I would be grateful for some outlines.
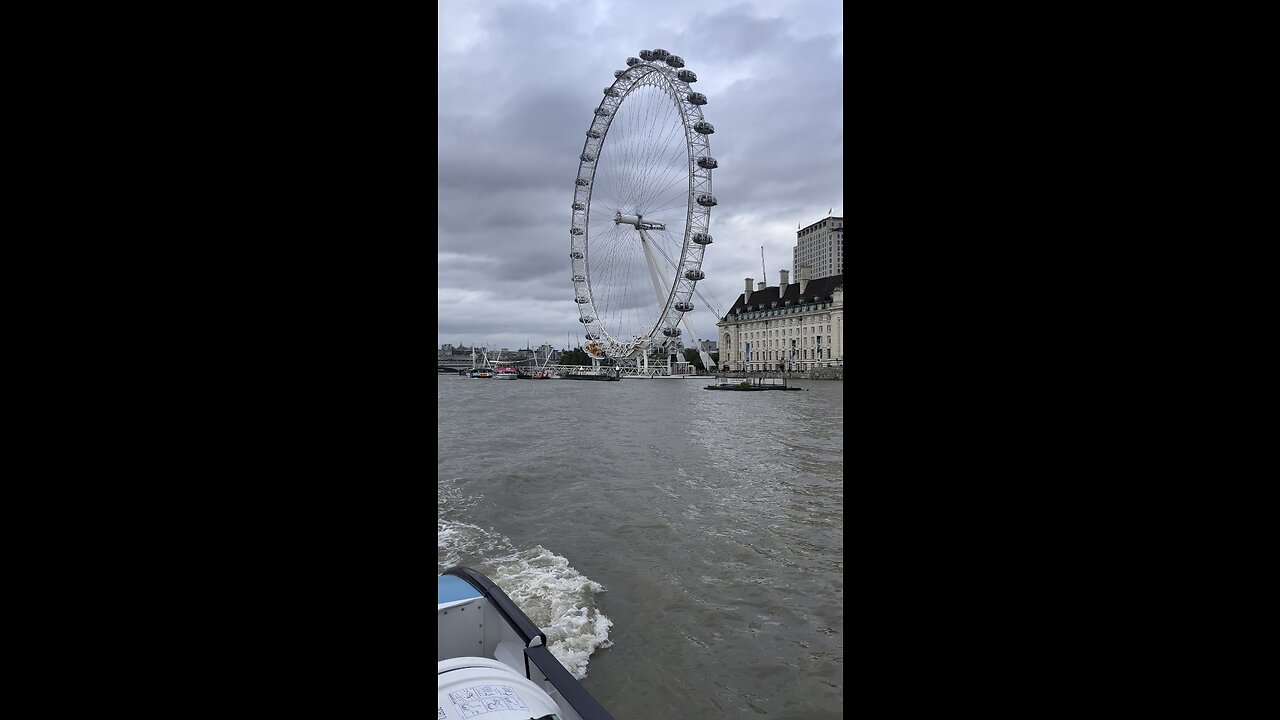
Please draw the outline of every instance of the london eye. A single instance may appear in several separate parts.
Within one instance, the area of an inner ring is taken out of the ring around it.
[[[712,192],[712,171],[719,165],[710,152],[710,135],[716,131],[702,116],[707,97],[691,88],[698,76],[680,58],[662,49],[644,50],[626,61],[627,67],[616,71],[593,114],[579,160],[570,226],[570,251],[572,282],[586,341],[583,347],[592,358],[646,366],[650,357],[675,357],[682,344],[682,325],[695,340],[685,315],[694,309],[693,297],[697,283],[704,278],[703,255],[712,238],[710,231],[711,209],[718,203]]]

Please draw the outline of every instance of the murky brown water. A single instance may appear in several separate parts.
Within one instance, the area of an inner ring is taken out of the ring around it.
[[[737,393],[702,391],[705,380],[605,382],[473,380],[449,375],[438,377],[438,572],[456,563],[470,566],[492,577],[547,632],[550,648],[618,720],[665,718],[836,718],[843,710],[843,381],[789,381],[806,392]]]

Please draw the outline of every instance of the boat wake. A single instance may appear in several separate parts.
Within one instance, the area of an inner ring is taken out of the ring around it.
[[[612,622],[598,610],[594,601],[595,595],[605,591],[604,587],[577,572],[566,559],[539,545],[496,562],[493,579],[546,635],[549,651],[579,680],[586,676],[589,658],[595,650],[612,646],[607,634]]]
[[[613,622],[600,613],[595,601],[596,595],[606,590],[602,585],[581,574],[563,557],[540,545],[522,550],[515,547],[506,536],[470,523],[444,519],[447,505],[451,515],[475,504],[479,496],[463,496],[449,483],[441,482],[438,509],[438,573],[455,565],[467,565],[485,574],[507,594],[546,635],[548,649],[577,680],[585,677],[590,656],[597,650],[612,646],[607,633]]]

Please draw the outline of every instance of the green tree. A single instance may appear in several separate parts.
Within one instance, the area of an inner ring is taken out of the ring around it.
[[[697,350],[692,348],[686,348],[684,351],[684,356],[687,361],[700,371],[706,370]]]
[[[563,353],[560,359],[560,364],[567,365],[592,365],[590,356],[583,350],[579,348],[576,348]]]

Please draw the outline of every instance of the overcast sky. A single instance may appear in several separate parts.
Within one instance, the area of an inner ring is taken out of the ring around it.
[[[710,212],[714,243],[707,247],[699,291],[728,310],[750,277],[777,286],[780,270],[791,270],[797,223],[808,225],[832,214],[843,215],[843,6],[835,0],[644,2],[528,0],[440,0],[438,15],[438,346],[446,343],[516,349],[548,343],[559,349],[582,342],[568,253],[574,184],[586,131],[612,75],[643,49],[663,48],[683,59],[699,78],[693,89],[708,96],[703,116],[715,126],[710,153],[720,162],[712,177],[718,205]],[[702,339],[715,339],[715,317],[701,306],[689,318]],[[762,279],[761,246],[767,275]]]

